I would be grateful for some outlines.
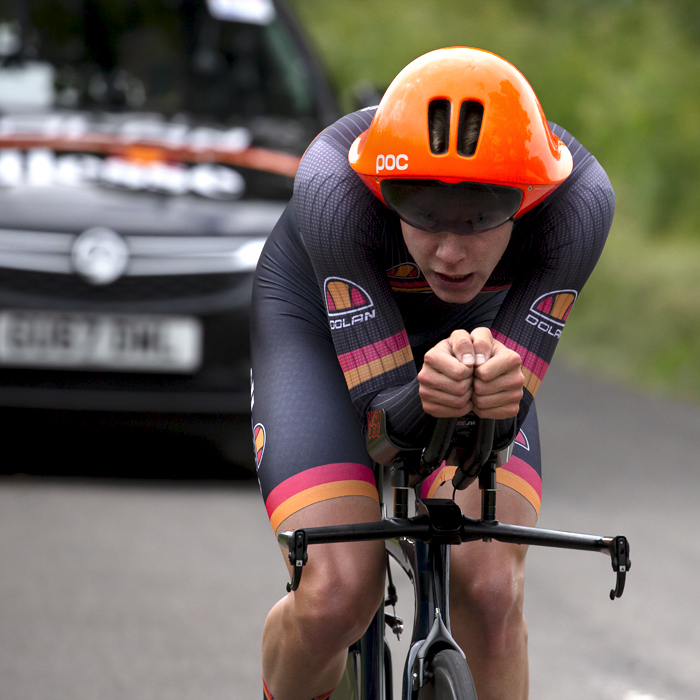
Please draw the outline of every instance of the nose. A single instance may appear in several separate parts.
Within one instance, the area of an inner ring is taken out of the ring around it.
[[[455,265],[464,259],[467,255],[466,236],[460,236],[456,234],[448,232],[444,232],[437,234],[439,237],[436,253],[437,258],[446,264]]]

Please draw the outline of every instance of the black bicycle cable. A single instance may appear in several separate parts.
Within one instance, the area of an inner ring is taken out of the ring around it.
[[[388,583],[388,592],[389,596],[385,602],[391,604],[394,619],[397,619],[396,614],[396,603],[398,599],[396,587],[394,586],[390,563],[390,556],[387,550],[386,555],[386,563]],[[397,637],[400,641],[400,633],[394,631],[397,635]]]

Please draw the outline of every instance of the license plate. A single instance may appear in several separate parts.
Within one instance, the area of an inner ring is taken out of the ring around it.
[[[182,373],[193,373],[202,364],[202,325],[199,319],[190,317],[58,313],[26,311],[1,311],[0,316],[0,364],[14,366],[91,370]]]

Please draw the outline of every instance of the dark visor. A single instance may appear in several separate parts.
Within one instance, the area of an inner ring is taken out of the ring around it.
[[[459,234],[467,234],[495,228],[505,223],[513,217],[520,206],[523,195],[519,188],[470,182],[450,183],[426,179],[388,179],[381,182],[381,192],[385,202],[400,218],[410,225],[423,230],[438,232],[444,231]]]

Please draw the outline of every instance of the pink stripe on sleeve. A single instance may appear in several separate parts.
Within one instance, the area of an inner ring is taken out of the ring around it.
[[[337,357],[344,372],[355,369],[368,363],[394,353],[409,346],[409,341],[405,330],[394,335],[353,351],[342,354]]]
[[[532,352],[497,331],[493,331],[493,337],[510,349],[518,353],[521,357],[524,367],[531,372],[541,380],[543,379],[548,369],[549,364]]]

